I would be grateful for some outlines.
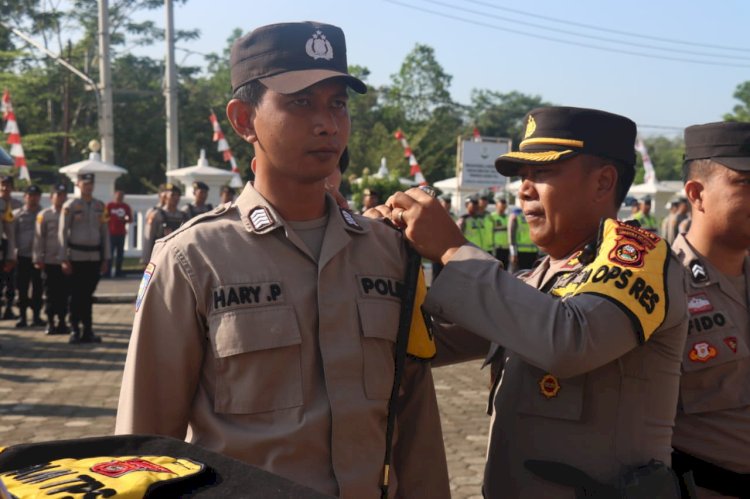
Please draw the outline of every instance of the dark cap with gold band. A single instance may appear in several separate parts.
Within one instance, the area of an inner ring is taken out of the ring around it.
[[[599,110],[569,107],[544,107],[531,110],[524,119],[524,134],[518,151],[510,152],[499,157],[495,162],[496,169],[501,175],[514,176],[522,165],[543,165],[566,160],[580,154],[588,154],[614,160],[625,165],[635,166],[635,150],[636,126],[633,121],[625,117]]]

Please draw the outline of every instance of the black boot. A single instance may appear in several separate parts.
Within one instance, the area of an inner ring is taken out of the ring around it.
[[[48,323],[41,319],[40,315],[38,311],[34,312],[32,325],[35,326],[39,327],[47,325],[47,324]]]
[[[82,343],[101,343],[101,338],[93,333],[91,326],[84,326],[82,335],[80,341]]]
[[[16,328],[24,328],[28,327],[28,325],[26,319],[26,309],[20,309],[20,318],[16,324],[15,325]]]
[[[69,344],[76,344],[81,343],[81,333],[77,325],[73,325],[71,329],[71,332],[69,338]]]
[[[18,318],[13,312],[11,307],[7,306],[2,316],[2,320],[13,320]]]

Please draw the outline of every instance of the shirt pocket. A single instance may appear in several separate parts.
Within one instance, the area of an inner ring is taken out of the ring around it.
[[[273,308],[233,311],[217,314],[209,319],[210,338],[216,359],[216,383],[214,407],[217,413],[236,414],[253,414],[297,407],[303,404],[301,356],[301,336],[293,308],[289,306],[279,306]]]
[[[683,370],[680,386],[680,400],[684,412],[689,414],[727,409],[746,405],[750,399],[750,386],[743,378],[746,374],[746,368],[740,367],[746,365],[750,356],[750,347],[745,333],[740,331],[733,323],[728,313],[717,311],[706,314],[691,317],[690,332],[686,341],[682,364]]]
[[[400,311],[400,303],[395,301],[372,299],[368,300],[358,300],[357,304],[358,308],[362,335],[363,363],[363,375],[366,398],[376,400],[389,398],[393,387],[395,364],[395,344],[398,332],[398,326]]]
[[[524,414],[562,420],[579,421],[582,417],[585,375],[565,379],[557,377],[538,368],[525,363],[520,364],[522,386],[520,400],[518,406],[518,412]]]

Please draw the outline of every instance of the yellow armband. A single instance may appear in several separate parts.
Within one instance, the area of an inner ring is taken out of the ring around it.
[[[580,294],[591,294],[603,297],[613,302],[631,318],[637,330],[640,342],[645,342],[662,323],[665,319],[668,307],[666,281],[670,250],[666,242],[651,232],[611,219],[606,219],[600,231],[597,255],[593,261],[578,272],[571,273],[570,277],[561,281],[550,293],[564,298]]]
[[[96,497],[143,498],[152,485],[181,479],[198,474],[204,469],[204,465],[187,459],[161,456],[128,456],[124,457],[101,457],[78,459],[61,459],[16,470],[1,473],[0,477],[13,497],[45,497],[63,493],[67,497]]]
[[[436,353],[436,348],[433,336],[427,326],[421,310],[421,306],[425,299],[427,291],[423,269],[420,268],[412,313],[410,331],[407,348],[407,353],[412,356],[420,359],[427,360],[432,359]]]
[[[9,205],[8,207],[3,214],[3,221],[9,223],[13,221],[14,217]]]

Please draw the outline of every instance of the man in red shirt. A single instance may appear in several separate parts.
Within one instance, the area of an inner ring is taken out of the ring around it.
[[[110,261],[114,264],[114,278],[123,276],[122,267],[124,252],[124,244],[127,231],[127,224],[132,221],[132,211],[130,206],[124,202],[124,192],[120,190],[115,191],[113,201],[109,202],[106,207],[106,211],[109,219],[108,228],[111,245],[111,257]],[[110,269],[110,275],[112,270]]]

